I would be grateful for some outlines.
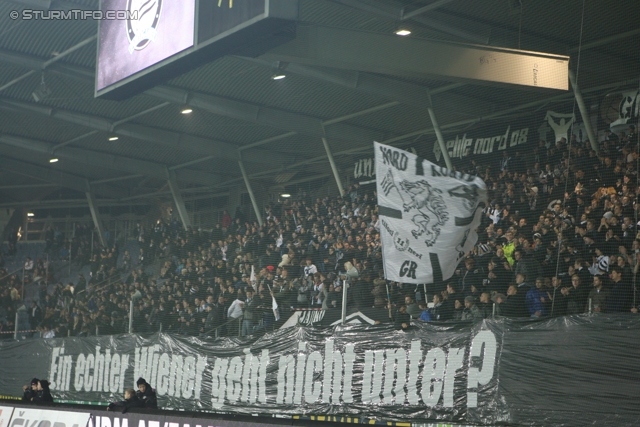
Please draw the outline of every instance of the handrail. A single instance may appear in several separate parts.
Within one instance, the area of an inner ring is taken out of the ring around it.
[[[211,332],[216,331],[222,327],[237,321],[240,324],[238,325],[242,324],[240,323],[243,319],[243,315],[240,316],[232,319],[208,331],[203,332],[202,334],[206,336],[211,334]],[[241,332],[240,327],[238,336],[240,336]],[[216,332],[216,336],[217,338],[217,334]]]
[[[0,281],[5,279],[6,278],[11,276],[19,271],[24,269],[24,265],[23,267],[21,267],[16,270],[9,273],[5,276],[0,278]]]

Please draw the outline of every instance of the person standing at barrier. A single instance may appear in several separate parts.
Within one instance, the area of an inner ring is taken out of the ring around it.
[[[146,381],[144,378],[140,377],[137,381],[138,390],[136,393],[137,397],[141,402],[141,406],[147,408],[157,409],[157,399],[155,391],[152,388]]]
[[[53,403],[53,398],[50,391],[50,383],[46,380],[39,380],[37,386],[37,390],[35,394],[32,399],[33,402],[39,404],[48,404]]]
[[[240,330],[241,325],[239,320],[243,314],[243,310],[245,306],[244,297],[238,295],[236,299],[232,302],[227,312],[227,317],[231,323],[228,324],[227,329],[230,336],[237,335]],[[235,322],[231,322],[232,319]]]
[[[543,291],[544,278],[538,277],[535,283],[535,287],[532,287],[526,294],[526,305],[529,313],[531,317],[536,318],[543,317],[547,315],[545,304],[547,300],[546,299],[546,292]]]
[[[609,294],[609,290],[604,288],[603,283],[602,276],[593,276],[593,287],[589,294],[589,298],[591,302],[592,311],[595,313],[599,313],[605,310],[606,305],[606,301]]]
[[[33,378],[31,381],[30,385],[27,385],[23,386],[23,396],[22,400],[25,402],[31,402],[33,398],[36,394],[39,381],[37,378]]]
[[[251,287],[247,287],[246,292],[246,300],[242,309],[243,310],[242,331],[242,336],[246,336],[253,333],[253,328],[259,315],[257,306],[261,303],[258,298],[254,298],[254,291]]]
[[[610,274],[611,283],[611,287],[609,295],[607,299],[606,312],[610,313],[619,312],[623,312],[627,313],[631,310],[633,303],[633,286],[629,279],[623,277],[623,270],[618,266],[614,266],[611,270]]]
[[[109,411],[113,411],[117,409],[122,408],[122,414],[126,413],[130,408],[140,407],[144,407],[144,403],[137,397],[136,392],[132,389],[126,389],[124,393],[124,400],[122,401],[110,403],[107,409]]]

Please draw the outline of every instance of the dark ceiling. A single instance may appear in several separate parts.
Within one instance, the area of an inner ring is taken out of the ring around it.
[[[441,126],[451,131],[500,119],[503,111],[527,112],[573,102],[572,92],[489,86],[473,82],[457,83],[451,81],[360,72],[355,75],[347,70],[290,63],[282,65],[288,77],[280,81],[271,80],[274,63],[261,58],[224,57],[185,74],[154,89],[121,102],[93,99],[97,21],[30,21],[10,19],[10,11],[25,9],[99,9],[99,0],[0,0],[0,207],[18,206],[49,199],[80,200],[88,183],[99,198],[115,203],[149,202],[170,198],[165,177],[167,168],[176,172],[177,182],[186,195],[221,194],[243,183],[237,159],[239,152],[251,180],[266,189],[328,177],[330,170],[320,135],[323,127],[339,168],[345,172],[361,154],[370,155],[372,139],[399,145],[429,145],[435,140],[427,109],[429,92]],[[580,86],[591,105],[611,90],[637,87],[640,76],[640,26],[640,2],[517,0],[300,0],[300,25],[347,29],[373,35],[392,35],[399,25],[409,28],[413,38],[442,40],[570,55],[570,68],[576,72]],[[52,94],[36,103],[31,95],[41,84],[42,74]],[[187,98],[195,111],[187,116],[179,114]],[[376,45],[368,44],[361,49],[375,52]],[[60,162],[49,164],[49,158],[58,157]],[[360,86],[360,81],[378,82]],[[107,139],[118,134],[117,142]]]

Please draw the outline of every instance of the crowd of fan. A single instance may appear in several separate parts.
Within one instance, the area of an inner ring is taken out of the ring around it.
[[[636,195],[638,191],[638,134],[632,125],[627,133],[607,134],[596,155],[587,142],[562,140],[552,145],[542,141],[531,152],[505,152],[499,163],[487,165],[464,161],[456,169],[483,177],[491,200],[478,230],[479,242],[448,282],[427,285],[428,305],[422,286],[386,282],[383,277],[380,231],[374,186],[365,189],[354,183],[341,197],[285,199],[264,209],[263,226],[247,220],[239,208],[233,218],[227,211],[212,231],[184,229],[174,220],[169,223],[159,220],[150,228],[137,227],[136,234],[140,249],[138,254],[120,253],[117,244],[90,259],[91,275],[88,281],[81,275],[75,284],[58,283],[50,293],[43,279],[39,298],[27,309],[32,327],[40,328],[45,336],[79,336],[128,332],[129,306],[133,302],[133,331],[143,333],[161,331],[196,336],[248,334],[275,324],[273,301],[283,310],[295,308],[341,309],[343,280],[349,279],[348,306],[353,309],[378,308],[380,313],[390,313],[398,328],[408,327],[412,319],[426,321],[485,318],[497,315],[513,317],[541,317],[594,312],[616,312],[637,313],[635,279],[640,263]],[[11,317],[22,301],[18,290],[21,277],[3,278],[0,291],[3,328],[12,328]],[[144,266],[161,262],[159,274],[149,278]],[[32,276],[42,277],[37,263]]]

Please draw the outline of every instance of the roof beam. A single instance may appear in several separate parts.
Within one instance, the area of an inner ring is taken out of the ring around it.
[[[366,142],[387,137],[384,133],[357,126],[345,124],[333,124],[326,129],[322,119],[297,113],[207,94],[190,91],[165,85],[161,85],[146,91],[145,95],[151,96],[163,101],[181,105],[186,105],[226,117],[321,138],[325,137],[335,140],[354,142]],[[86,123],[95,129],[107,131],[144,140],[150,140],[162,144],[165,139],[171,140],[176,148],[226,158],[237,161],[237,153],[237,147],[233,144],[187,135],[181,135],[175,132],[142,127],[135,125],[113,123],[105,119],[74,113],[70,116],[61,110],[49,111],[54,109],[33,104],[32,109],[78,124]],[[258,163],[287,162],[294,161],[293,157],[265,150],[243,151],[243,161]],[[0,50],[0,60],[29,68],[41,67],[41,61],[26,56]],[[230,152],[221,153],[211,152],[214,144],[220,147],[219,151],[224,151],[225,145],[233,147]],[[56,64],[51,68],[63,74],[68,71]],[[76,76],[83,71],[71,66],[70,71]],[[182,138],[191,148],[182,143],[174,144]],[[92,74],[85,76],[88,80],[94,78]]]
[[[401,19],[404,20],[411,19],[430,11],[434,10],[449,3],[454,0],[436,0],[431,3],[425,6],[419,8],[412,11],[406,11],[406,7],[401,8]]]
[[[43,181],[57,184],[63,187],[84,193],[89,190],[87,178],[53,169],[3,156],[0,166],[3,170],[37,179]],[[109,186],[100,185],[95,187],[95,192],[107,197],[114,199],[118,199],[125,196],[121,191]]]
[[[514,112],[519,111],[557,101],[560,102],[569,100],[573,97],[573,93],[563,94],[558,95],[531,102],[507,109],[470,119],[442,125],[440,129],[450,129],[465,125],[469,125],[501,117]],[[303,166],[319,161],[326,161],[326,155],[309,158],[297,163],[287,165],[283,167],[266,170],[262,170],[249,175],[249,179],[275,173],[280,173],[284,170],[294,170]],[[413,139],[418,136],[435,133],[433,127],[420,129],[382,142],[380,143],[391,144],[409,138]],[[632,79],[599,86],[583,90],[582,93],[591,93],[605,91],[609,89],[627,86],[638,82]],[[350,148],[333,153],[337,156],[355,154],[372,150],[372,146]],[[242,178],[235,178],[221,183],[221,185],[228,185],[242,180]]]
[[[66,110],[54,108],[26,102],[5,99],[0,99],[0,107],[13,111],[20,110],[38,114],[67,122],[101,131],[110,132],[120,136],[125,136],[166,146],[173,149],[215,156],[224,159],[235,160],[239,158],[238,147],[233,144],[187,134],[129,123],[118,125],[116,123],[102,117],[78,113]],[[245,156],[247,161],[258,163],[267,163],[287,161],[291,161],[294,156],[288,156],[266,150],[253,150]]]
[[[166,181],[165,165],[143,160],[109,154],[101,153],[90,150],[72,147],[55,148],[55,155],[58,157],[125,172],[139,174]],[[54,152],[54,144],[38,140],[0,133],[0,143],[33,151],[49,154]],[[178,180],[188,182],[210,185],[221,180],[220,176],[201,171],[185,169],[180,169],[177,173]]]
[[[145,94],[164,100],[187,105],[219,115],[249,122],[317,137],[325,137],[347,141],[368,142],[384,137],[382,132],[372,131],[368,129],[356,126],[344,124],[336,124],[325,130],[322,119],[241,101],[229,99],[217,96],[188,91],[178,88],[167,86],[159,86],[148,90]],[[243,160],[252,161],[247,157],[243,152]]]
[[[319,81],[336,85],[362,93],[379,96],[419,108],[428,108],[428,95],[447,92],[447,96],[438,98],[438,109],[450,109],[459,113],[461,104],[465,106],[465,113],[473,115],[496,109],[493,104],[459,94],[452,93],[448,90],[459,87],[463,84],[458,84],[432,89],[416,84],[381,75],[349,70],[341,70],[322,67],[309,66],[295,63],[281,63],[282,71]],[[242,57],[236,58],[267,68],[273,69],[275,63],[261,59]]]
[[[404,14],[404,5],[400,3],[389,0],[332,0],[333,2],[377,16],[398,21],[409,19],[413,21],[442,33],[451,35],[472,43],[487,44],[489,39],[490,32],[491,28],[481,27],[476,25],[475,31],[466,30],[445,23],[438,20],[415,14],[418,10]],[[438,7],[442,5],[442,1],[436,1]],[[434,6],[428,5],[424,7],[434,9]],[[421,14],[430,9],[425,9]],[[409,14],[409,18],[405,17]]]
[[[505,84],[529,87],[568,90],[568,56],[501,48],[413,38],[404,38],[383,34],[321,26],[300,26],[295,39],[268,52],[261,57],[268,60],[292,62],[317,66],[328,66],[334,68],[421,78],[434,77],[451,81],[468,81],[478,84]],[[361,46],[376,46],[375,50],[366,50]]]

